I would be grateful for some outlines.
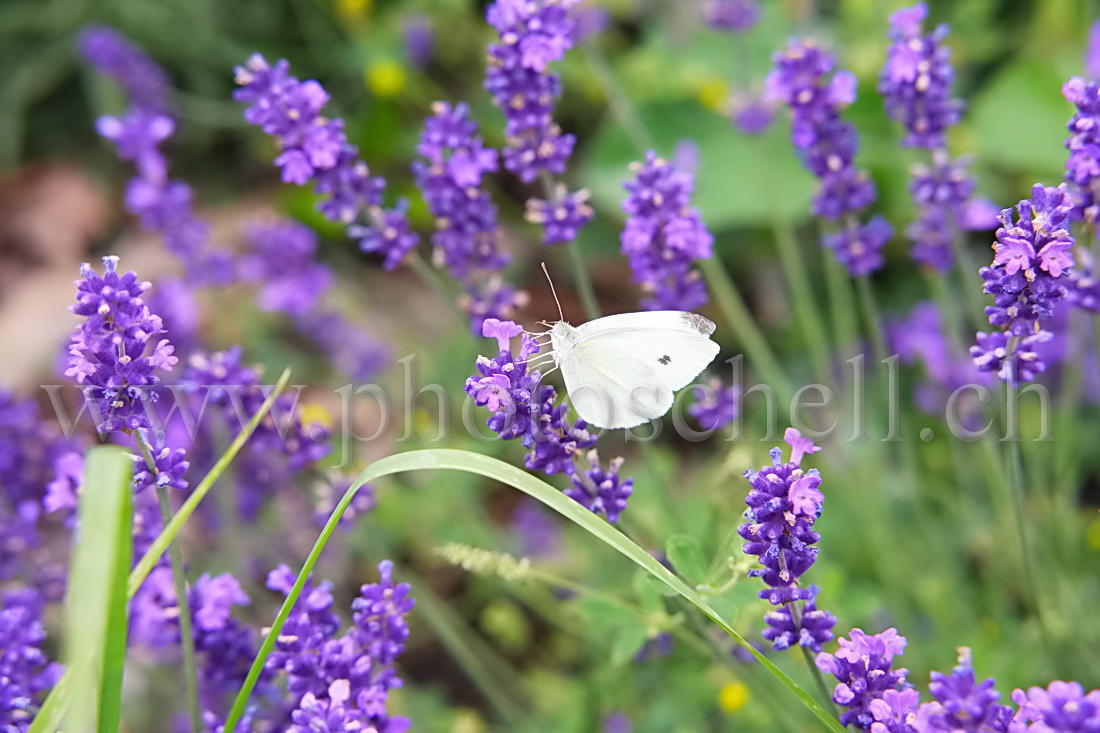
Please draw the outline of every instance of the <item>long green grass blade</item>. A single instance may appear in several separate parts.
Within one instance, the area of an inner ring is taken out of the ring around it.
[[[131,459],[123,449],[115,446],[97,446],[87,452],[84,487],[80,500],[77,539],[73,549],[64,607],[63,660],[71,671],[69,704],[61,727],[68,733],[118,731],[120,718],[122,675],[126,651],[126,609],[125,582],[131,556],[132,518]]]
[[[243,430],[237,436],[211,470],[202,480],[130,573],[125,588],[127,601],[132,598],[173,539],[177,536],[186,520],[193,514],[199,503],[226,470],[289,383],[291,370],[285,369],[271,394]],[[43,703],[30,728],[28,733],[55,733],[59,728],[73,699],[74,678],[78,678],[83,674],[72,671],[79,668],[69,665],[62,677]]]
[[[266,661],[303,587],[344,512],[361,486],[384,476],[415,470],[460,470],[488,477],[514,487],[558,512],[628,558],[698,608],[748,651],[773,675],[778,679],[832,732],[844,733],[844,729],[834,717],[809,694],[738,634],[700,595],[617,530],[548,484],[520,469],[493,458],[465,451],[446,449],[428,449],[407,452],[386,457],[367,467],[347,491],[333,512],[304,563],[301,571],[265,638],[227,719],[225,730],[233,730],[239,720]]]

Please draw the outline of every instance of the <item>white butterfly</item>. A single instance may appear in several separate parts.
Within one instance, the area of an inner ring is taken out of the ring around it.
[[[689,384],[717,355],[720,347],[708,337],[715,331],[715,324],[703,316],[685,311],[648,311],[602,317],[575,327],[561,320],[553,324],[549,333],[553,360],[562,373],[571,403],[578,416],[591,425],[602,428],[630,428],[667,414],[673,403],[673,393]]]

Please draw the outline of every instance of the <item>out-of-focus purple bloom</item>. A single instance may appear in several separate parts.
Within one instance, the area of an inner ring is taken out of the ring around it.
[[[523,331],[513,322],[487,318],[483,326],[483,336],[498,339],[498,356],[492,360],[480,355],[475,366],[479,375],[467,379],[465,390],[479,406],[486,406],[494,413],[487,421],[487,426],[506,440],[519,438],[529,451],[525,463],[527,468],[548,474],[563,473],[570,477],[571,485],[564,493],[595,513],[606,515],[609,521],[615,522],[622,511],[632,490],[632,479],[620,477],[621,459],[613,459],[604,470],[595,451],[596,438],[587,432],[585,420],[568,421],[566,405],[557,403],[557,394],[552,386],[542,385],[540,371],[528,369],[528,364],[539,351],[539,344],[525,334],[521,335],[521,344],[518,358],[510,349],[508,340]],[[587,457],[587,466],[577,464],[582,455]]]
[[[915,733],[936,733],[940,731],[957,731],[961,733],[1005,733],[1014,714],[1010,707],[996,704],[1000,694],[993,689],[995,682],[991,677],[977,684],[972,666],[970,649],[963,647],[959,650],[958,666],[948,675],[932,671],[929,690],[935,701],[920,704],[912,724]]]
[[[524,499],[517,506],[512,514],[510,523],[513,536],[520,547],[519,553],[526,557],[536,558],[553,556],[559,553],[562,547],[561,528],[558,518],[545,511],[539,502],[529,499]]]
[[[605,717],[603,723],[603,733],[632,733],[633,729],[631,721],[624,713],[616,712]]]
[[[755,0],[706,0],[703,9],[704,19],[711,28],[722,31],[741,32],[747,31],[756,25],[759,19],[760,11]]]
[[[962,103],[951,97],[954,74],[950,61],[950,49],[942,43],[950,29],[942,24],[929,34],[921,35],[921,25],[927,14],[927,6],[922,2],[898,11],[890,17],[892,44],[887,53],[887,59],[881,74],[878,89],[883,96],[888,116],[905,126],[907,133],[903,146],[943,149],[946,129],[959,121]]]
[[[1066,284],[1069,302],[1077,307],[1095,314],[1100,313],[1100,270],[1090,253],[1085,248],[1079,248],[1075,254],[1078,261],[1078,266],[1068,273]]]
[[[1100,729],[1100,690],[1093,690],[1086,694],[1081,684],[1077,682],[1054,681],[1046,688],[1032,687],[1027,690],[1015,689],[1011,696],[1019,709],[1008,729],[1010,733],[1022,733],[1029,731],[1036,733],[1091,733]]]
[[[719,430],[732,423],[738,417],[740,406],[741,389],[739,385],[724,385],[719,379],[715,378],[710,381],[709,390],[705,387],[695,387],[696,402],[689,407],[689,414],[698,421],[704,430]]]
[[[194,288],[182,280],[174,277],[163,277],[158,280],[144,298],[151,311],[160,315],[165,336],[169,339],[180,357],[185,358],[201,347],[201,339],[199,333],[199,308],[195,298]]]
[[[55,463],[55,477],[46,485],[46,492],[42,502],[44,510],[48,513],[63,511],[72,516],[78,505],[78,497],[83,488],[84,468],[84,457],[81,452],[71,451],[61,455]]]
[[[858,215],[877,199],[876,189],[868,175],[855,167],[854,160],[858,145],[855,128],[840,117],[841,110],[853,102],[856,94],[856,79],[849,71],[835,71],[835,58],[808,41],[792,41],[786,51],[773,55],[774,67],[765,81],[765,101],[784,103],[790,110],[792,119],[792,142],[798,149],[804,165],[819,179],[820,184],[812,205],[816,216],[843,223],[839,231],[824,238],[823,242],[848,269],[852,276],[866,275],[882,266],[881,248],[892,234],[892,229],[883,217],[875,217],[865,224],[859,222]]]
[[[257,651],[256,634],[252,628],[231,616],[234,606],[248,606],[251,601],[236,579],[229,573],[213,577],[207,572],[195,581],[188,594],[198,671],[198,684],[200,701],[207,716],[223,716],[227,711],[226,700],[239,689],[247,674]]]
[[[1062,87],[1064,97],[1075,106],[1075,113],[1067,126],[1070,133],[1064,144],[1069,153],[1065,168],[1065,178],[1071,189],[1075,200],[1075,217],[1094,225],[1100,218],[1097,194],[1100,189],[1100,84],[1095,80],[1087,81],[1079,77],[1072,77]]]
[[[946,402],[951,394],[964,385],[973,384],[992,386],[991,376],[977,368],[969,354],[958,354],[945,333],[939,309],[934,303],[925,301],[915,305],[908,316],[888,325],[887,340],[893,352],[898,354],[903,364],[922,364],[927,379],[914,388],[914,398],[917,405],[929,415],[943,415]],[[962,413],[973,414],[981,406],[976,404],[957,405]]]
[[[953,264],[952,237],[957,236],[957,230],[982,231],[997,227],[996,211],[990,201],[973,197],[975,182],[967,170],[970,160],[963,158],[951,161],[944,150],[934,150],[932,167],[915,165],[909,188],[918,208],[917,218],[907,229],[906,233],[913,244],[912,256],[914,261],[931,267],[940,272],[947,272]]]
[[[134,105],[152,112],[167,112],[169,105],[170,81],[165,73],[143,52],[115,30],[107,26],[91,25],[82,30],[78,38],[79,51],[97,71],[110,76],[129,94]]]
[[[139,282],[134,271],[121,275],[116,272],[118,257],[104,257],[105,272],[100,276],[87,263],[81,267],[82,279],[77,281],[77,303],[69,310],[85,319],[71,338],[67,375],[84,387],[85,398],[97,409],[98,430],[105,433],[150,426],[145,404],[156,402],[157,396],[154,387],[161,382],[155,370],[170,370],[178,360],[173,354],[174,348],[166,338],[150,343],[163,331],[161,319],[151,312],[141,297],[149,286],[148,282]]]
[[[580,230],[594,215],[593,209],[588,205],[589,192],[584,189],[569,193],[563,185],[559,184],[554,187],[553,197],[549,199],[530,198],[527,202],[526,220],[541,225],[544,231],[543,244],[566,244],[575,240]]]
[[[750,135],[760,135],[767,131],[775,119],[775,105],[759,95],[742,92],[735,92],[729,99],[729,114],[734,125],[741,131]]]
[[[815,599],[819,589],[812,584],[809,588],[813,596],[802,605],[797,624],[793,615],[794,605],[789,603],[783,605],[778,609],[764,614],[767,627],[762,634],[765,639],[772,642],[775,650],[784,650],[796,644],[820,653],[823,644],[834,638],[832,630],[838,620],[828,611],[817,609]]]
[[[1084,66],[1087,74],[1090,79],[1100,79],[1100,20],[1092,22],[1094,23],[1090,26]]]
[[[589,38],[605,32],[611,23],[611,14],[607,8],[588,2],[582,2],[571,6],[570,11],[574,21],[574,28],[573,37],[574,45],[579,45]]]
[[[317,208],[328,219],[351,226],[362,216],[368,225],[349,230],[350,235],[361,239],[363,250],[384,254],[387,267],[393,267],[417,242],[407,223],[403,204],[387,211],[382,208],[382,196],[385,186],[384,179],[372,176],[367,165],[358,156],[358,151],[346,138],[343,121],[320,115],[329,95],[317,81],[302,82],[290,75],[288,62],[280,60],[272,67],[263,56],[254,53],[244,65],[236,68],[236,81],[240,88],[235,91],[234,99],[247,105],[245,119],[276,138],[282,151],[274,163],[281,169],[283,180],[300,185],[313,181],[321,200]]]
[[[5,725],[5,730],[17,733],[28,729],[45,695],[60,679],[62,669],[59,664],[50,662],[43,648],[46,635],[42,615],[46,600],[33,588],[5,591],[0,598],[0,715]]]
[[[848,709],[840,715],[841,726],[853,725],[862,730],[870,730],[878,718],[883,716],[884,709],[871,706],[881,699],[891,710],[899,703],[915,710],[917,700],[891,697],[894,704],[884,698],[887,692],[905,690],[907,669],[891,669],[892,659],[903,652],[907,639],[898,635],[896,629],[890,628],[878,635],[867,635],[858,628],[851,630],[850,640],[842,637],[839,641],[840,648],[835,654],[821,653],[816,657],[816,665],[823,672],[833,675],[839,681],[832,694],[832,701]]]
[[[374,337],[358,328],[341,314],[330,311],[315,311],[296,318],[294,322],[299,331],[313,340],[320,346],[333,366],[342,373],[358,381],[367,382],[381,371],[388,362],[390,355],[389,350]]]
[[[761,577],[768,587],[759,595],[774,605],[813,599],[814,592],[807,588],[798,588],[798,580],[815,562],[819,549],[813,545],[821,538],[812,528],[820,512],[824,497],[817,487],[821,484],[820,474],[815,468],[805,472],[800,466],[803,455],[820,450],[812,441],[793,428],[788,428],[783,439],[791,446],[791,461],[783,461],[781,449],[771,449],[772,464],[757,471],[747,470],[744,475],[752,487],[745,499],[748,508],[744,515],[748,521],[738,527],[738,533],[745,541],[743,552],[757,556],[764,568],[749,570],[749,577]]]
[[[621,206],[628,216],[621,237],[621,247],[631,266],[634,281],[641,284],[650,295],[640,303],[645,310],[695,310],[709,300],[706,287],[692,266],[695,260],[711,258],[713,238],[690,201],[694,185],[692,176],[676,168],[649,150],[643,163],[632,163],[634,177],[623,184],[629,194]]]
[[[242,279],[260,283],[261,287],[258,298],[261,309],[268,311],[280,311],[292,315],[300,315],[310,310],[333,280],[330,269],[316,262],[317,237],[310,228],[293,221],[280,221],[273,223],[252,225],[248,230],[247,237],[252,249],[250,253],[240,258],[238,263]]]
[[[402,20],[402,34],[405,50],[409,60],[414,66],[421,68],[425,67],[432,61],[435,51],[435,30],[428,16],[418,13],[409,13]]]
[[[660,632],[655,635],[648,638],[645,643],[634,656],[633,662],[639,664],[663,658],[669,656],[672,652],[674,648],[674,639],[671,634],[664,632]]]

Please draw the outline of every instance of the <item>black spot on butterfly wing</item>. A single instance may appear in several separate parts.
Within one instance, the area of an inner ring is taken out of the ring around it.
[[[662,355],[658,360],[659,363],[663,365],[668,365],[671,361],[670,355]]]

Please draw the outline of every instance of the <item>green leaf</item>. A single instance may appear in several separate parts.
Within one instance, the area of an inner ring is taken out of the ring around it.
[[[114,446],[97,446],[87,452],[84,486],[80,499],[77,541],[73,549],[64,607],[63,659],[67,668],[78,671],[72,674],[68,698],[70,703],[64,715],[63,729],[75,732],[97,730],[101,733],[118,730],[121,712],[121,683],[126,651],[126,578],[131,560],[132,526],[132,460],[122,448]],[[30,730],[47,730],[44,716],[38,716]]]
[[[1041,180],[1052,185],[1060,180],[1066,156],[1063,144],[1067,135],[1066,124],[1072,115],[1072,106],[1061,96],[1061,87],[1065,79],[1045,60],[1021,60],[1007,66],[988,84],[984,86],[972,106],[969,116],[969,127],[976,131],[973,140],[979,158],[995,162],[998,168],[1024,174],[1027,178],[1025,185]],[[1014,198],[1022,198],[1028,194],[1023,192]]]
[[[702,552],[695,538],[689,535],[679,534],[671,536],[666,542],[665,552],[674,569],[678,572],[690,583],[697,584],[704,582],[707,574],[707,565]]]
[[[646,643],[648,636],[645,627],[639,624],[633,623],[620,627],[614,634],[609,659],[612,665],[617,666],[625,665],[634,659],[638,652]]]
[[[677,142],[686,139],[694,141],[700,151],[693,202],[707,225],[714,230],[736,226],[769,226],[777,218],[795,223],[810,216],[809,201],[814,186],[812,176],[802,168],[789,141],[789,127],[785,124],[772,125],[764,135],[751,136],[734,129],[727,118],[708,111],[693,101],[652,104],[638,108],[639,121],[653,136],[657,154],[666,158],[673,155]],[[620,123],[610,121],[605,123],[590,146],[583,177],[598,209],[617,212],[626,193],[622,182],[631,176],[629,164],[644,157],[645,151],[637,149]]]
[[[827,729],[840,733],[845,731],[825,708],[735,631],[724,618],[711,608],[704,598],[616,529],[547,483],[520,469],[496,459],[466,451],[447,449],[425,449],[390,455],[368,466],[358,477],[339,502],[307,557],[295,582],[266,635],[255,660],[226,720],[225,730],[233,730],[243,714],[252,691],[281,631],[309,576],[347,508],[363,485],[388,475],[417,470],[459,470],[480,475],[511,486],[536,499],[574,523],[642,568],[693,604],[747,650],[818,718]]]

